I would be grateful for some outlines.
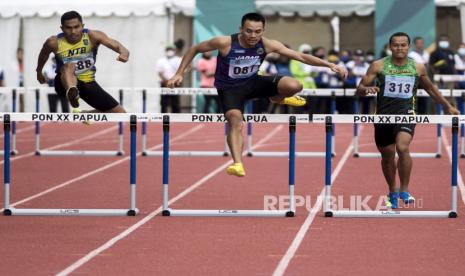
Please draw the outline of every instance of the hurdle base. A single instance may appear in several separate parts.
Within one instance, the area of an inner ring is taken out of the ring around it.
[[[229,156],[223,151],[170,151],[168,156],[179,157],[190,157],[194,156],[197,157],[210,157],[221,156],[219,157],[225,156]],[[144,156],[163,156],[163,151],[147,151],[142,154]]]
[[[163,210],[163,212],[167,211],[170,216],[200,217],[293,217],[295,214],[295,212],[290,210],[205,210],[173,209]]]
[[[331,211],[326,211],[325,213],[325,217],[333,217],[333,212]]]
[[[131,209],[25,209],[20,209],[12,208],[8,209],[12,216],[134,216],[140,212],[137,208],[133,210]]]
[[[381,156],[381,154],[380,153],[372,152],[359,152],[353,154],[353,157],[358,158],[380,158]],[[411,157],[416,158],[440,158],[442,157],[440,153],[420,153],[416,152],[418,153],[410,153]],[[397,155],[396,153],[396,157],[398,157]]]
[[[369,218],[428,218],[452,218],[451,214],[454,213],[457,217],[457,212],[447,211],[405,211],[391,210],[369,211],[342,211],[332,210],[332,211],[325,212],[325,217],[331,217],[326,215],[328,212],[332,213],[332,217],[336,217]]]
[[[11,156],[15,156],[19,153],[18,152],[17,150],[14,150],[10,151],[10,153]]]
[[[170,210],[163,210],[162,212],[162,216],[170,216],[171,214]]]
[[[289,152],[263,152],[257,151],[259,152],[249,152],[246,156],[253,157],[289,157]],[[326,153],[324,152],[295,152],[295,156],[298,157],[325,157]],[[333,152],[332,157],[336,156]]]
[[[41,151],[36,151],[36,155],[39,156],[120,156],[124,154],[124,152],[116,151],[103,151],[81,150],[68,150],[70,151],[62,150],[64,151],[58,150],[43,150]]]
[[[6,216],[11,216],[12,214],[12,213],[11,209],[4,209],[3,214]]]
[[[465,158],[465,154],[461,154],[460,157],[461,158]]]
[[[458,216],[457,212],[451,211],[449,214],[449,218],[457,218]]]
[[[287,211],[285,216],[288,217],[294,217],[295,216],[295,212],[293,211]]]

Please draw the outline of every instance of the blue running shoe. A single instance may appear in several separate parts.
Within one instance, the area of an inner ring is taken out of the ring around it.
[[[397,209],[398,207],[398,205],[399,193],[397,192],[393,193],[389,193],[387,197],[386,207],[394,209]]]
[[[406,204],[413,203],[415,202],[415,198],[408,192],[400,192],[400,196],[399,194],[401,200]]]

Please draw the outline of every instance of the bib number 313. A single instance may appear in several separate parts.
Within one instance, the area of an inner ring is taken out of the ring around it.
[[[409,76],[397,76],[387,75],[385,83],[384,96],[394,98],[403,98],[405,99],[413,97],[413,92],[415,80],[415,77]]]

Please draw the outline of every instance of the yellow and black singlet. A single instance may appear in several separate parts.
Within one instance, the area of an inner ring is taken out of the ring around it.
[[[57,67],[56,73],[58,73],[63,65],[71,62],[76,64],[75,70],[75,74],[78,80],[85,82],[91,82],[95,80],[95,75],[96,69],[94,65],[96,60],[97,48],[93,49],[93,46],[88,33],[88,29],[83,29],[83,34],[81,40],[76,43],[72,44],[68,42],[65,38],[63,32],[57,35],[58,44],[58,48],[56,53]]]

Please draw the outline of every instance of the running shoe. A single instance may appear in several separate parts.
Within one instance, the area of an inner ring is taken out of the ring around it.
[[[231,165],[226,169],[226,172],[230,175],[234,175],[240,177],[244,177],[246,174],[242,163],[235,163]]]
[[[82,110],[78,108],[72,108],[72,113],[82,113]],[[86,125],[92,125],[92,122],[88,121],[83,121],[82,123]]]
[[[73,108],[78,108],[79,106],[79,98],[80,100],[79,94],[79,90],[75,87],[70,87],[66,92],[66,96],[68,100]]]
[[[271,102],[278,104],[294,106],[298,107],[305,106],[306,104],[306,99],[300,96],[293,96],[291,97],[287,97],[280,101],[274,101],[270,99]]]
[[[413,203],[415,202],[415,198],[408,192],[400,192],[400,199],[406,204]]]
[[[397,192],[393,193],[389,193],[387,196],[386,207],[394,209],[397,209],[398,207],[398,205],[399,193]]]

